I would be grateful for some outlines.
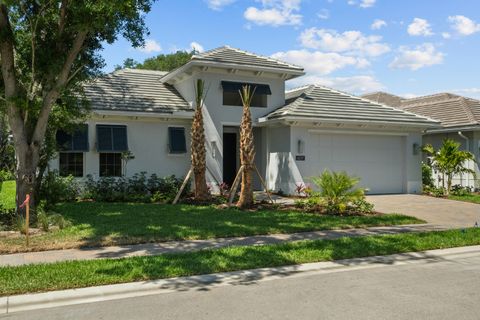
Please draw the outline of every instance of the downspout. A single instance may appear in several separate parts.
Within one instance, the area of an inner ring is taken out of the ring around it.
[[[466,141],[466,148],[470,153],[470,142],[469,138],[464,135],[461,131],[458,131],[458,135]],[[470,187],[470,180],[469,182],[470,175],[471,174],[467,173],[467,187]]]

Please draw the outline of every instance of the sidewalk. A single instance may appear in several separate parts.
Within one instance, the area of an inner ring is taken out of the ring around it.
[[[273,244],[292,241],[326,239],[334,239],[342,237],[357,237],[361,236],[433,231],[446,230],[450,227],[428,224],[420,224],[418,225],[411,225],[380,227],[374,227],[363,229],[355,229],[333,230],[306,232],[289,234],[279,234],[265,235],[230,238],[220,238],[205,240],[173,241],[157,243],[153,243],[107,247],[101,247],[78,249],[58,250],[0,255],[0,267],[5,266],[18,266],[27,264],[48,263],[72,260],[89,260],[107,258],[120,258],[136,256],[148,256],[179,252],[185,252],[206,249],[212,249],[230,246],[257,245]]]

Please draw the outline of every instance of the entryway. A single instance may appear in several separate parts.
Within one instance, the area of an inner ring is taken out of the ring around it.
[[[238,147],[237,149],[238,134],[237,132],[227,131],[227,133],[224,129],[223,136],[223,182],[224,182],[231,186],[235,178],[237,172],[238,162]]]

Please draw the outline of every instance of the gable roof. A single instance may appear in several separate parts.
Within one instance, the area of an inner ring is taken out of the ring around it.
[[[258,55],[253,53],[228,46],[223,46],[218,48],[194,55],[191,60],[204,61],[210,61],[218,63],[232,63],[241,65],[245,65],[267,67],[282,69],[289,69],[303,71],[302,67],[284,62],[279,60],[264,56]]]
[[[286,105],[276,110],[264,117],[265,120],[284,119],[318,121],[328,121],[363,122],[387,124],[395,124],[417,126],[435,126],[437,122],[427,118],[415,114],[377,103],[355,96],[318,85],[312,85],[292,90],[286,93]]]
[[[155,113],[171,113],[179,111],[193,111],[190,106],[173,86],[159,81],[159,79],[167,72],[127,68],[119,70],[102,77],[96,79],[84,85],[84,90],[86,97],[90,102],[93,110],[122,111],[144,112]]]
[[[407,111],[434,119],[440,122],[443,127],[452,127],[465,126],[480,125],[480,101],[473,99],[450,93],[439,93],[436,94],[401,100],[400,108]],[[363,95],[364,98],[374,98],[375,94]]]

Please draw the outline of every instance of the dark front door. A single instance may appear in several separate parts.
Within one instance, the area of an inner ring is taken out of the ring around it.
[[[225,132],[223,135],[223,181],[231,186],[234,180],[236,175],[237,165],[237,134],[233,133]]]

